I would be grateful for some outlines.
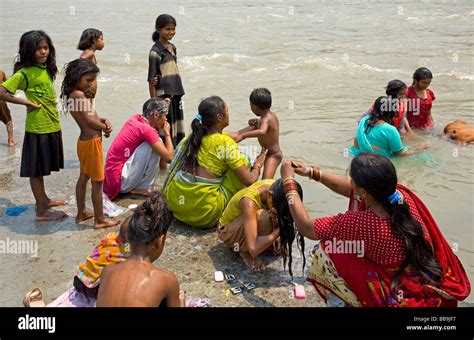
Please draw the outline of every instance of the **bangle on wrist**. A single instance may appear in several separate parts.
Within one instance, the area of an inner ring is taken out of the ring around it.
[[[285,183],[284,186],[284,190],[285,194],[292,191],[297,191],[297,187],[298,189],[296,182],[292,181],[294,182]]]
[[[294,178],[293,177],[289,177],[283,180],[283,184],[284,184],[288,182],[294,182]]]
[[[313,174],[314,170],[313,172],[313,167],[309,166],[306,168],[309,168],[310,173],[308,177],[310,178],[308,179],[312,179],[313,178]]]
[[[322,177],[322,173],[323,173],[321,169],[322,168],[317,167],[316,169],[318,170],[317,173],[318,174],[316,178],[315,178],[314,174],[315,176],[314,168],[313,171],[313,175],[312,179],[313,179],[318,182],[321,182]]]

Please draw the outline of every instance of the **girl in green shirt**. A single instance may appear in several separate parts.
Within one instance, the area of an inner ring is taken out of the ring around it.
[[[22,155],[20,177],[30,177],[30,185],[36,201],[36,221],[43,221],[59,220],[68,216],[63,212],[50,209],[67,203],[63,200],[53,200],[46,195],[43,177],[50,175],[51,171],[59,171],[64,165],[63,147],[60,122],[54,85],[54,80],[58,70],[56,64],[55,49],[50,37],[44,31],[30,31],[23,34],[20,40],[19,56],[14,66],[14,75],[0,85],[0,101],[3,101],[26,106],[27,116]],[[13,96],[18,89],[24,91],[26,99]]]

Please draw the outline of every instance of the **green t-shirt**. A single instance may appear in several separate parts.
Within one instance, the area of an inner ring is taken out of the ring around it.
[[[10,78],[1,84],[10,94],[14,95],[18,89],[24,91],[27,99],[36,104],[42,104],[41,108],[32,111],[27,113],[25,130],[30,133],[43,134],[57,132],[61,130],[59,114],[57,108],[57,100],[53,81],[45,66],[41,65],[35,65],[30,67],[21,69]]]

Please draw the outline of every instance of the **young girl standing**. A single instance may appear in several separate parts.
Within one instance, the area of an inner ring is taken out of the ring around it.
[[[171,15],[163,14],[157,17],[155,27],[156,31],[153,34],[152,38],[155,43],[151,49],[149,55],[149,64],[148,77],[150,97],[169,97],[171,101],[170,109],[167,118],[171,127],[170,132],[175,147],[185,136],[183,124],[184,119],[181,99],[184,94],[182,83],[177,64],[177,58],[176,47],[170,42],[176,32],[176,21]]]
[[[101,50],[105,47],[105,42],[103,38],[103,32],[93,28],[89,28],[84,30],[81,36],[80,40],[78,44],[78,49],[83,51],[81,54],[80,58],[87,59],[97,65],[97,61],[95,55],[96,50]]]
[[[19,57],[14,66],[14,75],[0,85],[0,100],[3,101],[26,106],[27,116],[22,155],[20,177],[30,177],[30,183],[36,202],[36,221],[43,221],[59,220],[68,216],[64,212],[52,210],[51,207],[64,205],[67,201],[59,200],[52,200],[46,195],[43,177],[50,175],[51,171],[57,171],[64,167],[63,146],[59,114],[56,107],[57,101],[53,82],[57,73],[55,49],[50,38],[45,32],[35,30],[24,33],[20,39],[19,50]],[[18,89],[24,91],[26,99],[13,96]]]
[[[413,84],[408,88],[407,95],[408,104],[407,119],[410,126],[417,129],[433,129],[434,124],[431,112],[432,103],[436,98],[432,90],[428,88],[433,78],[431,71],[424,67],[422,67],[417,69],[413,75]]]

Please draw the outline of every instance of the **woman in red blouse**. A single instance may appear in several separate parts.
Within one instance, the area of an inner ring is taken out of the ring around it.
[[[430,85],[433,77],[431,71],[424,67],[420,67],[413,73],[413,82],[412,86],[409,86],[407,92],[408,107],[407,114],[407,119],[411,128],[420,129],[432,129],[434,126],[434,122],[431,113],[432,102],[436,99],[434,92],[428,88]]]
[[[444,238],[427,208],[415,194],[397,182],[396,169],[387,157],[373,153],[362,153],[352,160],[350,167],[350,179],[323,171],[319,168],[307,166],[293,161],[285,161],[280,169],[291,213],[299,233],[307,238],[320,241],[313,251],[313,257],[308,279],[326,301],[330,300],[357,307],[420,306],[430,307],[441,306],[456,306],[458,301],[466,298],[470,292],[470,284],[461,264]],[[294,190],[294,173],[312,178],[339,194],[350,198],[349,211],[334,216],[313,219],[309,217],[298,195]]]

